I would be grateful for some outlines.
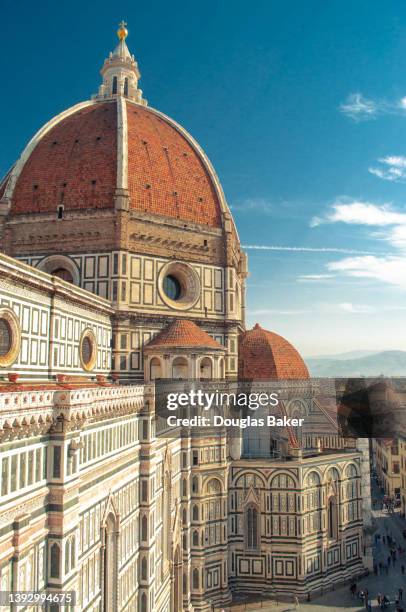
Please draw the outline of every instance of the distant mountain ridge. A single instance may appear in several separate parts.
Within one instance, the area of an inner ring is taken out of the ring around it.
[[[312,377],[335,377],[386,376],[406,376],[406,351],[393,350],[391,351],[372,352],[366,351],[355,351],[334,356],[324,357],[308,357],[305,361]],[[357,354],[361,356],[356,357]]]

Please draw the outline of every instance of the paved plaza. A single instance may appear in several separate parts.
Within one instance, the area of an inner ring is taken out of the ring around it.
[[[309,602],[300,602],[299,607],[295,607],[294,603],[277,603],[272,601],[235,605],[231,606],[231,612],[259,611],[288,612],[296,610],[303,612],[338,612],[344,610],[350,612],[365,611],[365,606],[361,600],[356,597],[352,598],[349,585],[328,593]],[[395,597],[399,588],[403,588],[404,592],[403,598],[406,599],[406,574],[402,576],[401,565],[406,566],[406,554],[397,555],[395,563],[391,561],[387,574],[385,568],[378,572],[378,576],[373,573],[357,583],[357,590],[368,589],[373,611],[380,611],[376,598],[378,593],[385,594],[391,603],[385,610],[394,612],[396,608],[395,603]],[[379,508],[373,509],[373,514],[378,533],[381,535],[381,541],[373,544],[374,561],[378,566],[381,561],[383,566],[387,563],[390,549],[387,544],[388,533],[397,545],[406,548],[406,541],[403,537],[403,531],[406,527],[406,521],[400,517],[398,512],[391,514],[381,508],[379,503]],[[382,498],[374,483],[373,490],[373,499]],[[406,611],[406,602],[400,602],[400,606]],[[382,542],[385,536],[385,544]]]

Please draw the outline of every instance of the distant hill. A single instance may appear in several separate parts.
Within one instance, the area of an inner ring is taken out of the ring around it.
[[[406,376],[406,351],[397,351],[387,351],[371,353],[367,351],[358,351],[345,354],[327,357],[310,357],[305,360],[312,377],[343,377],[378,376],[382,375],[387,376]],[[354,353],[360,355],[362,356],[355,357]]]
[[[326,360],[324,359],[337,360],[341,360],[356,359],[367,356],[377,354],[383,352],[377,349],[375,350],[356,350],[335,354],[325,354],[306,357],[305,356],[306,364],[309,359]]]

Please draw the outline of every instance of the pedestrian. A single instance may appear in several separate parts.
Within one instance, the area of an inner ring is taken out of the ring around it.
[[[399,601],[402,601],[403,599],[403,589],[401,586],[398,590],[398,593]]]
[[[386,539],[384,535],[383,534],[382,541],[383,539],[383,544],[387,543],[386,542]]]
[[[387,563],[389,567],[390,566],[391,558],[390,554],[387,559]]]
[[[375,563],[374,565],[374,574],[377,575],[378,573],[378,567]]]
[[[402,563],[401,568],[401,572],[403,576],[405,573],[405,567]]]
[[[294,604],[296,609],[299,608],[300,604],[299,603],[298,597],[296,596],[294,596]]]

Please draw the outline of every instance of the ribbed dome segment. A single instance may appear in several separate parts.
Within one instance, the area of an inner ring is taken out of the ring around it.
[[[18,178],[12,195],[11,214],[19,214],[49,212],[55,212],[58,205],[63,205],[66,210],[114,207],[114,194],[116,186],[117,166],[117,112],[115,103],[94,103],[60,120],[46,133],[40,138],[26,161]]]
[[[200,155],[198,155],[188,139],[164,119],[145,107],[127,101],[128,141],[128,184],[131,200],[131,207],[140,211],[171,217],[214,227],[221,227],[221,207],[212,181]]]
[[[188,320],[176,320],[166,328],[160,332],[147,344],[145,348],[156,348],[160,347],[167,348],[171,347],[180,348],[206,348],[225,351],[224,347],[221,345],[193,322]]]
[[[269,380],[276,379],[280,380],[309,379],[309,372],[303,360],[298,352],[287,340],[275,333],[265,330],[257,324],[254,328],[245,332],[240,338],[239,347],[239,378],[243,380]]]
[[[128,190],[130,209],[145,213],[218,228],[222,227],[222,208],[215,175],[207,159],[192,138],[179,126],[164,115],[141,104],[117,98],[105,101],[87,102],[66,111],[42,128],[27,147],[21,159],[12,171],[5,192],[11,215],[56,212],[58,206],[63,204],[65,211],[107,208],[114,208],[116,190]]]

